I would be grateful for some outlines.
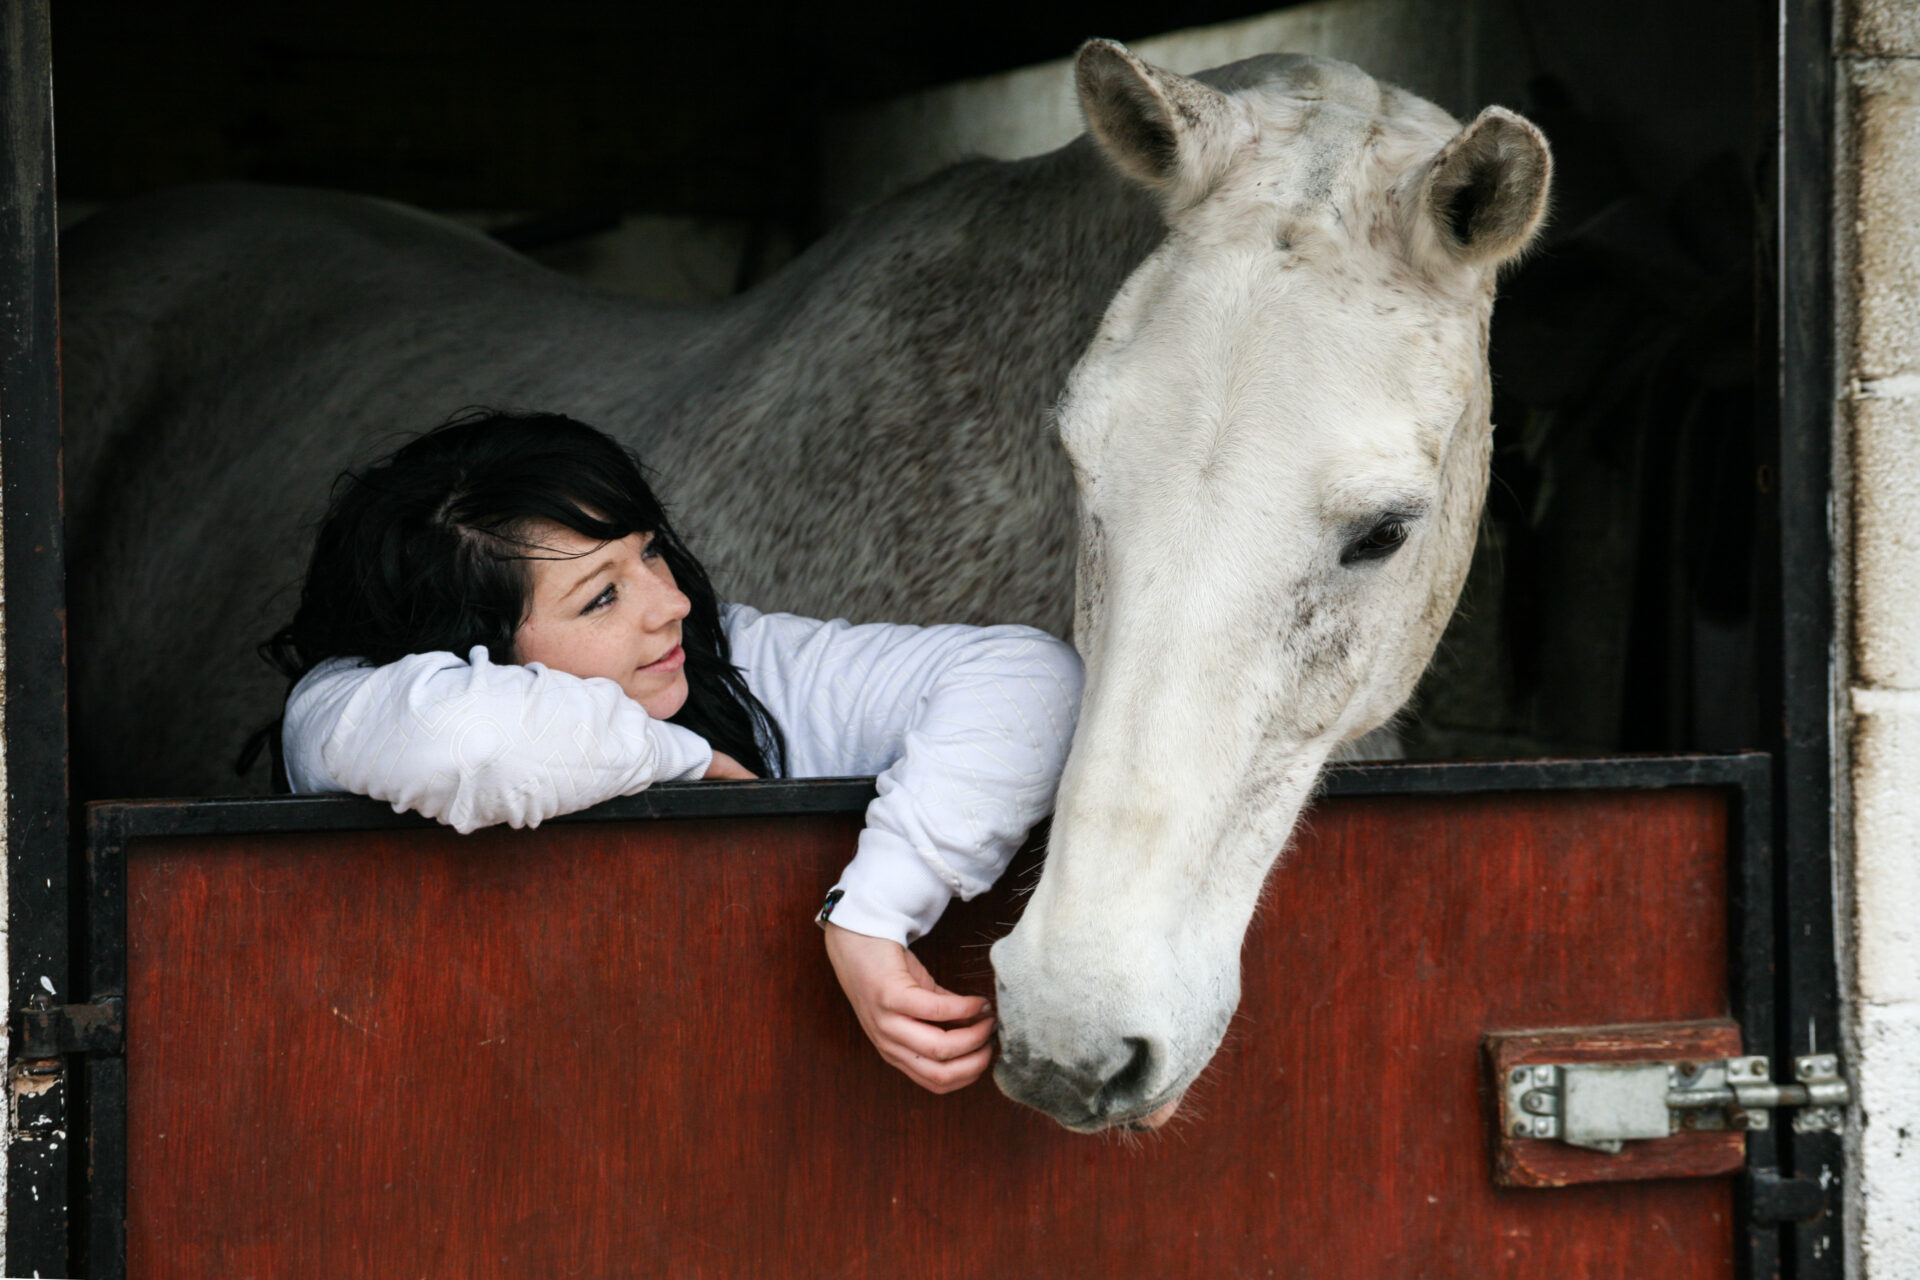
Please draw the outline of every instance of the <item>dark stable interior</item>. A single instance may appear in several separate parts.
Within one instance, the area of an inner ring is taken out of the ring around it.
[[[1728,0],[1593,5],[1564,0],[1474,0],[1476,100],[1440,103],[1459,116],[1498,101],[1542,125],[1557,153],[1555,212],[1542,246],[1507,277],[1493,327],[1496,453],[1482,536],[1461,607],[1402,729],[1409,755],[1430,758],[1768,747],[1777,736],[1779,586],[1773,469],[1776,422],[1769,201],[1773,27],[1762,7]],[[531,9],[490,0],[454,6],[305,1],[281,5],[57,6],[53,23],[61,199],[96,203],[186,181],[235,178],[347,188],[440,209],[529,211],[550,216],[526,243],[534,253],[564,253],[557,239],[636,212],[746,221],[735,284],[748,288],[777,265],[768,245],[804,246],[823,230],[817,187],[823,121],[832,113],[951,81],[1065,56],[1089,34],[1129,39],[1266,12],[1273,5],[1216,0],[1183,3],[888,5],[856,0],[811,7],[724,0],[684,7],[559,0]]]

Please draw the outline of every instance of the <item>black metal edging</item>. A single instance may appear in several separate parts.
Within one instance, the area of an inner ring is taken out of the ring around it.
[[[399,829],[446,830],[441,824],[413,813],[398,813],[381,801],[341,795],[297,795],[198,800],[104,801],[87,806],[89,831],[99,832],[109,823],[121,839],[190,835],[250,834]],[[876,794],[873,778],[824,778],[716,783],[668,783],[551,820],[556,825],[675,818],[783,816],[862,811]]]
[[[1747,788],[1766,783],[1768,756],[1759,752],[1707,755],[1635,755],[1585,758],[1335,765],[1327,771],[1320,794],[1338,797],[1564,790],[1661,789],[1698,786]]]
[[[1778,786],[1775,922],[1781,942],[1776,1061],[1842,1047],[1833,887],[1834,587],[1832,577],[1832,426],[1836,393],[1831,232],[1835,117],[1832,0],[1779,0],[1777,188],[1774,193],[1778,339],[1781,705]],[[1783,1171],[1831,1189],[1830,1210],[1811,1222],[1789,1225],[1782,1263],[1790,1280],[1840,1280],[1845,1271],[1843,1135],[1787,1131],[1780,1135]]]
[[[1329,767],[1318,792],[1323,797],[1347,797],[1550,790],[1658,789],[1693,786],[1744,786],[1765,775],[1767,757],[1762,753],[1690,756],[1657,755],[1535,760],[1348,764]],[[89,829],[97,834],[110,827],[123,839],[166,836],[392,829],[440,829],[438,823],[367,798],[330,795],[191,800],[107,801],[88,805]],[[862,777],[743,782],[662,784],[552,821],[559,824],[668,818],[771,816],[862,811],[875,795],[874,779]]]
[[[4,476],[5,722],[7,884],[9,889],[9,1012],[36,1000],[55,1005],[74,1000],[71,980],[65,654],[53,136],[49,8],[46,0],[0,0],[0,291],[0,476]],[[15,1097],[34,1100],[36,1125],[7,1143],[7,1275],[66,1275],[69,1202],[76,1163],[70,1159],[73,1116],[61,1114],[76,1087],[63,1058],[9,1062],[9,1113]],[[14,1094],[14,1072],[44,1092]]]
[[[123,1042],[119,1050],[86,1059],[81,1133],[87,1138],[86,1184],[76,1203],[73,1242],[76,1275],[121,1279],[126,1276],[125,1226],[127,1205],[126,1156],[128,1142],[127,1069]],[[127,823],[117,806],[92,806],[87,817],[87,900],[85,912],[89,1003],[121,1008],[123,1029],[127,973],[125,934]]]
[[[1732,1012],[1741,1025],[1745,1052],[1769,1054],[1774,1080],[1793,1079],[1776,1050],[1777,1034],[1775,1019],[1777,952],[1774,857],[1773,760],[1766,755],[1741,756],[1747,766],[1730,837],[1730,851],[1738,850],[1739,862],[1728,870],[1730,961],[1729,990]],[[1745,1173],[1736,1188],[1736,1257],[1739,1274],[1747,1280],[1769,1280],[1778,1275],[1782,1248],[1781,1224],[1762,1215],[1756,1189],[1778,1183],[1780,1156],[1774,1130],[1748,1131]]]

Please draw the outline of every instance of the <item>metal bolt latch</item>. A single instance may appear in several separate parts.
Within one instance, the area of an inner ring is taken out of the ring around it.
[[[1625,1141],[1663,1138],[1685,1129],[1768,1129],[1773,1108],[1795,1108],[1793,1122],[1796,1132],[1839,1130],[1851,1095],[1835,1054],[1813,1054],[1795,1058],[1795,1083],[1773,1083],[1767,1057],[1756,1055],[1709,1062],[1551,1063],[1514,1066],[1506,1077],[1503,1122],[1513,1136],[1561,1141],[1588,1149],[1618,1153]]]

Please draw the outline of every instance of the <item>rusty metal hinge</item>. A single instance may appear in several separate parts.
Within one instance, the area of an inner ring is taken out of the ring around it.
[[[15,1011],[11,1057],[17,1062],[57,1058],[88,1053],[115,1055],[123,1053],[125,1024],[124,998],[116,996],[104,997],[85,1004],[57,1005],[38,995],[26,1007]]]

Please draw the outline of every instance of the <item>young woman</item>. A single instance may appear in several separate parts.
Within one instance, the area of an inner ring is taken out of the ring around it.
[[[297,615],[263,650],[293,682],[280,734],[286,775],[295,792],[356,791],[467,831],[501,822],[522,827],[666,780],[878,774],[878,788],[855,854],[819,914],[833,968],[862,1025],[884,1058],[927,1089],[944,1093],[975,1081],[989,1065],[993,1021],[986,1001],[942,989],[908,950],[956,895],[970,899],[997,879],[1029,828],[1050,809],[1077,710],[1082,671],[1071,647],[1028,627],[848,625],[719,604],[705,573],[673,533],[635,458],[605,435],[562,416],[485,413],[455,420],[338,482],[317,540]]]

